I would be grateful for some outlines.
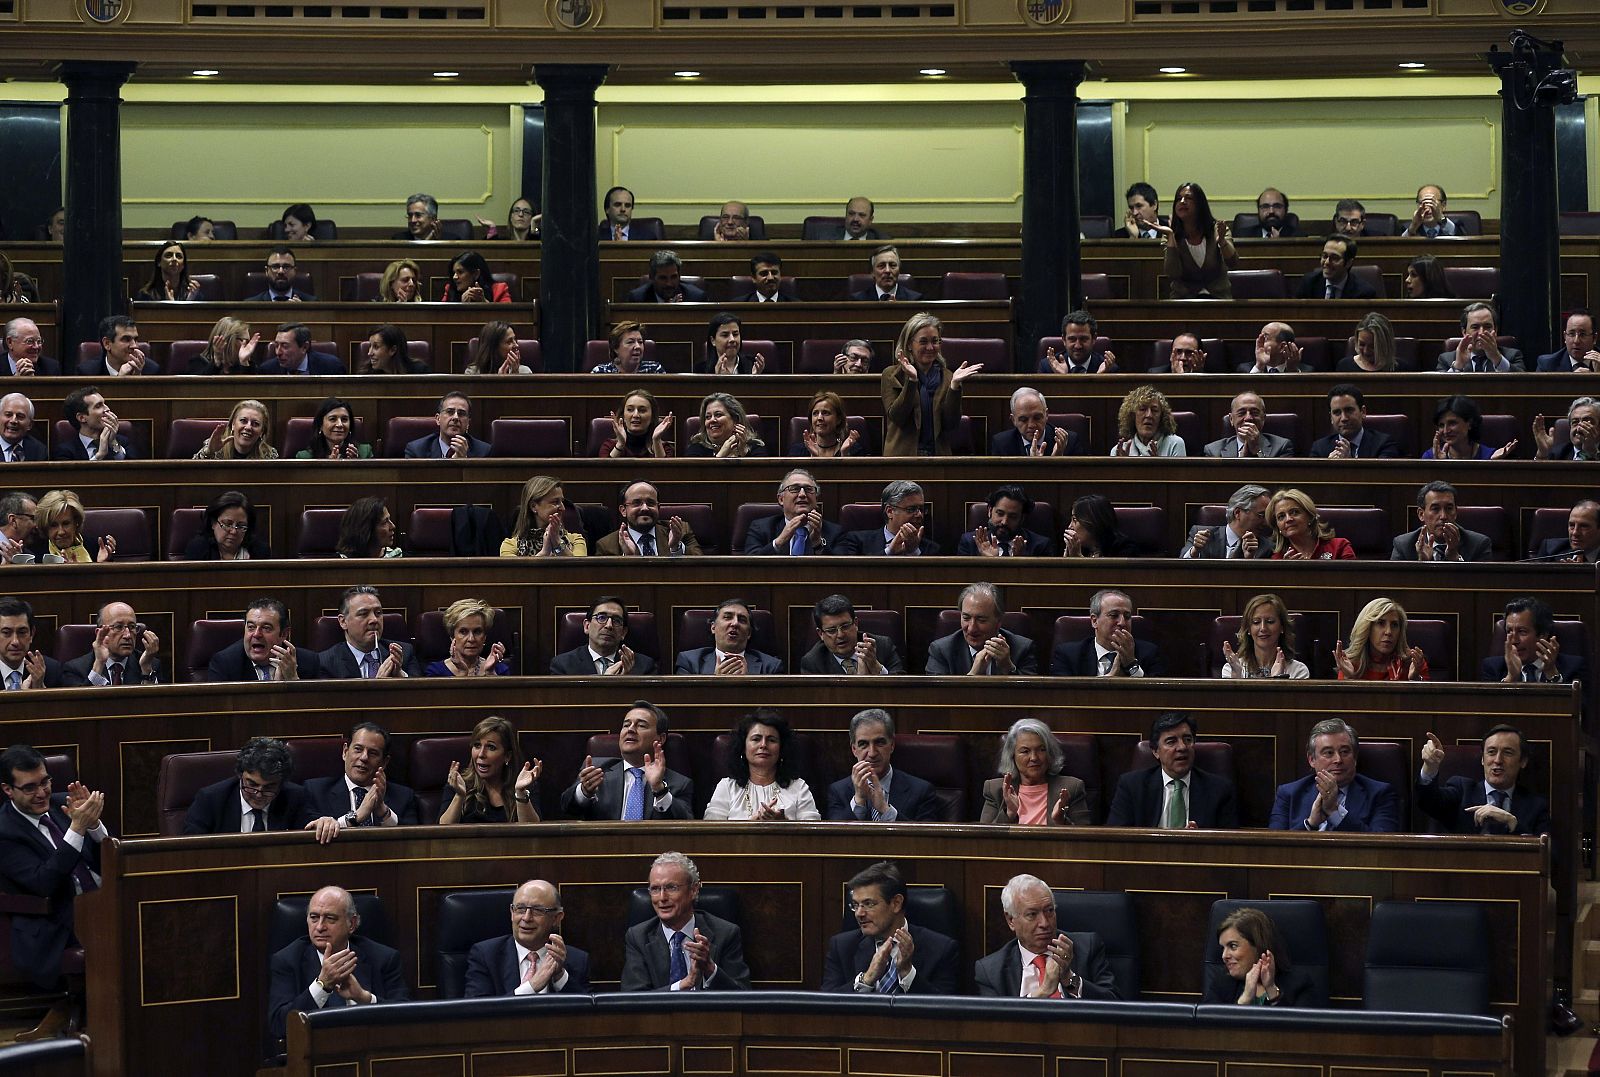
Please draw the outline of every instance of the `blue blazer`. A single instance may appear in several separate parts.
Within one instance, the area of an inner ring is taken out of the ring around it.
[[[520,983],[516,945],[510,934],[476,943],[469,952],[465,984],[465,998],[512,995]],[[560,993],[573,994],[590,994],[588,954],[582,949],[568,945],[565,966],[567,981]]]
[[[913,944],[912,964],[917,973],[905,994],[955,995],[960,992],[960,947],[956,941],[938,932],[907,922]],[[859,928],[834,935],[829,941],[820,990],[826,992],[854,993],[854,978],[865,971],[872,960],[876,945]]]
[[[888,794],[889,803],[897,810],[897,821],[941,822],[941,804],[932,784],[901,769],[894,768]],[[824,818],[831,821],[858,821],[851,808],[854,791],[852,780],[848,776],[833,783],[828,789],[827,808]]]
[[[1343,832],[1399,832],[1398,796],[1393,786],[1358,773],[1347,788],[1345,796],[1346,814],[1336,830]],[[1314,775],[1307,775],[1299,780],[1281,785],[1277,789],[1269,825],[1270,830],[1303,830],[1316,794]]]
[[[307,375],[337,375],[349,373],[344,364],[336,355],[314,351],[307,354]],[[263,362],[258,369],[260,374],[281,374],[286,373],[275,356]]]
[[[715,646],[698,648],[677,653],[673,672],[677,674],[715,674]],[[753,674],[781,674],[785,672],[783,660],[748,647],[745,653],[748,673]]]

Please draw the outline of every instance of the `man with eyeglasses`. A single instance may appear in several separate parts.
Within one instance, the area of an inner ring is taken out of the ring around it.
[[[35,411],[33,402],[23,393],[11,393],[0,397],[0,463],[42,462],[49,457],[43,443],[31,436]]]
[[[513,893],[510,909],[511,933],[476,943],[469,952],[465,984],[465,998],[517,995],[589,993],[589,956],[583,949],[567,945],[558,931],[565,917],[558,888],[546,881],[537,879],[525,882]]]
[[[725,242],[741,242],[750,240],[749,208],[745,203],[737,201],[728,201],[722,205],[712,236],[713,240]]]
[[[834,935],[828,942],[821,987],[824,992],[894,995],[951,995],[959,992],[959,943],[938,931],[909,923],[905,914],[907,889],[896,864],[885,860],[871,865],[848,880],[848,909],[857,922],[857,928]]]
[[[33,648],[35,622],[31,605],[24,600],[11,596],[0,597],[0,691],[7,692],[64,686],[61,664]],[[0,501],[1,512],[5,501]]]
[[[407,226],[405,230],[392,234],[391,239],[419,241],[442,239],[437,200],[431,194],[419,193],[411,196],[406,200],[405,211]]]
[[[703,553],[691,526],[676,515],[663,522],[660,515],[660,504],[656,488],[648,482],[640,481],[623,486],[619,492],[619,504],[623,522],[616,533],[603,536],[596,542],[595,553],[600,556],[665,557],[699,556]]]
[[[870,708],[853,715],[849,731],[851,751],[856,761],[848,775],[829,786],[826,818],[831,821],[861,821],[884,822],[907,821],[941,822],[942,807],[934,787],[926,781],[892,766],[895,743],[895,722],[886,710]]]
[[[98,687],[164,683],[163,668],[159,658],[160,640],[156,634],[139,621],[134,609],[126,602],[114,601],[103,605],[95,617],[96,630],[89,653],[64,663],[62,669],[63,685],[70,687],[94,686]]]
[[[1294,222],[1288,219],[1289,200],[1285,194],[1277,189],[1269,187],[1261,192],[1257,200],[1258,223],[1255,227],[1237,233],[1244,238],[1284,238],[1298,235]]]
[[[6,323],[4,331],[5,351],[0,357],[0,377],[58,376],[62,373],[58,360],[42,355],[43,339],[37,324],[29,319],[20,316]]]
[[[1354,238],[1364,234],[1365,224],[1365,207],[1360,201],[1353,199],[1341,199],[1336,205],[1331,224],[1333,233]]]
[[[1152,365],[1148,371],[1152,374],[1180,374],[1203,373],[1207,362],[1207,355],[1197,334],[1188,331],[1176,334],[1172,341],[1167,363]]]
[[[655,858],[648,876],[648,894],[655,917],[630,927],[625,936],[625,955],[621,981],[621,991],[750,990],[750,973],[743,955],[740,927],[694,906],[702,885],[698,868],[688,856],[672,850]]]
[[[820,487],[811,473],[803,469],[796,469],[783,476],[777,491],[778,514],[752,521],[746,531],[743,553],[750,555],[802,556],[832,553],[844,533],[842,527],[823,519]]]
[[[813,622],[819,640],[801,659],[799,671],[803,674],[833,675],[875,675],[904,673],[904,664],[892,640],[888,636],[863,632],[849,598],[842,594],[832,594],[817,602],[813,611]]]
[[[1593,313],[1585,308],[1578,308],[1568,314],[1563,333],[1563,347],[1553,352],[1536,357],[1536,370],[1540,372],[1577,372],[1581,373],[1600,372],[1600,351],[1596,351],[1596,334]]]
[[[289,1013],[310,1012],[335,1007],[411,1001],[400,956],[396,950],[355,933],[362,921],[352,896],[342,888],[331,886],[318,890],[307,903],[307,933],[272,955],[269,997],[269,1034],[276,1040],[283,1039]]]
[[[635,700],[622,719],[617,742],[618,757],[586,757],[574,784],[561,793],[561,813],[567,818],[604,821],[688,820],[693,818],[693,781],[668,767],[665,746],[670,728],[666,712],[645,700]]]
[[[33,555],[26,550],[27,545],[37,533],[36,522],[37,510],[36,499],[30,494],[14,490],[0,498],[0,564],[29,563],[33,562]]]
[[[303,786],[289,780],[293,772],[293,760],[283,740],[258,736],[247,742],[237,753],[235,764],[236,776],[199,789],[185,815],[183,833],[187,835],[275,832],[315,828],[320,843],[331,841],[339,832],[335,820],[319,821]]]
[[[587,643],[553,656],[549,665],[550,675],[594,676],[652,675],[656,670],[656,663],[650,656],[637,653],[625,643],[629,630],[626,606],[621,598],[608,595],[595,599],[585,617],[582,625]]]
[[[262,292],[247,298],[247,302],[317,301],[315,294],[294,287],[296,272],[296,258],[292,248],[282,245],[271,248],[264,266],[268,287]]]
[[[426,435],[407,444],[403,453],[406,459],[454,459],[485,458],[489,456],[491,445],[470,435],[471,413],[471,401],[465,392],[453,391],[443,395],[438,402],[435,418],[438,431],[435,435]]]
[[[929,512],[921,485],[907,480],[895,480],[886,485],[880,495],[884,521],[883,527],[846,532],[835,547],[834,553],[873,556],[933,556],[939,553],[939,544],[926,536]]]
[[[44,898],[50,903],[46,914],[13,914],[11,928],[12,963],[43,989],[55,989],[60,978],[62,953],[74,944],[74,902],[77,895],[99,888],[100,848],[109,833],[101,819],[105,796],[74,781],[62,791],[55,791],[43,756],[30,745],[13,745],[0,754],[0,786],[10,803],[0,808],[0,880],[9,892]],[[47,1020],[56,1028],[65,1023],[66,1014],[53,1012]],[[46,1023],[41,1021],[40,1034],[45,1034]]]

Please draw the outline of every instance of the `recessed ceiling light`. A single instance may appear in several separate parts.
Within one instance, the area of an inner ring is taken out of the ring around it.
[[[192,72],[193,76],[204,77],[217,76],[220,72],[216,69],[197,69]]]
[[[452,78],[459,77],[460,72],[456,71],[436,71],[431,74],[436,78]]]
[[[1183,67],[1164,67],[1159,68],[1159,72],[1165,74],[1182,74],[1187,72],[1187,69]]]
[[[679,70],[672,73],[674,77],[683,78],[695,78],[700,76],[702,72],[695,70]]]
[[[947,70],[942,68],[931,67],[918,70],[920,75],[932,77],[942,76],[947,74]]]
[[[1426,64],[1421,62],[1403,62],[1398,64],[1399,68],[1411,70],[1422,69],[1426,67]]]

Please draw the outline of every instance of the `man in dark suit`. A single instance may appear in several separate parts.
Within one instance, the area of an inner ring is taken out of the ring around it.
[[[0,398],[0,463],[42,462],[49,458],[44,443],[31,436],[34,416],[34,405],[28,397],[21,393],[9,393]]]
[[[1468,304],[1463,310],[1460,320],[1462,335],[1454,350],[1441,352],[1437,358],[1435,371],[1444,373],[1505,372],[1525,372],[1523,354],[1517,348],[1499,345],[1495,310],[1491,304],[1479,301]]]
[[[1048,423],[1048,405],[1042,393],[1030,387],[1021,387],[1012,394],[1010,405],[1011,428],[995,434],[991,439],[990,455],[1043,457],[1052,456],[1078,456],[1086,454],[1086,448],[1077,432]]]
[[[625,187],[615,186],[606,191],[603,202],[605,216],[599,227],[599,239],[606,241],[630,241],[659,240],[663,238],[658,222],[638,223],[633,222],[635,199],[634,193]]]
[[[678,516],[662,522],[657,490],[651,483],[640,481],[622,486],[619,491],[619,507],[623,522],[616,533],[601,536],[595,545],[594,553],[599,556],[665,556],[669,557],[702,556],[703,552],[691,526]]]
[[[953,995],[959,991],[959,944],[950,937],[926,927],[909,923],[905,914],[906,886],[895,863],[884,861],[869,866],[848,880],[849,907],[859,927],[834,935],[828,943],[821,986],[823,992],[893,995]]]
[[[1505,645],[1504,655],[1485,657],[1480,664],[1480,681],[1512,683],[1568,683],[1580,681],[1587,685],[1590,679],[1587,660],[1582,654],[1562,654],[1556,633],[1554,615],[1548,604],[1535,596],[1516,597],[1507,604],[1504,611]]]
[[[1313,773],[1277,788],[1269,825],[1272,830],[1288,830],[1362,832],[1395,832],[1400,829],[1397,791],[1391,785],[1357,773],[1358,738],[1353,728],[1341,718],[1321,720],[1311,728],[1307,745],[1307,761]]]
[[[87,386],[73,391],[64,402],[64,415],[75,431],[66,439],[57,441],[52,449],[52,459],[81,461],[126,460],[139,458],[139,454],[128,437],[119,432],[120,421],[110,408],[97,386]]]
[[[927,781],[891,766],[895,743],[895,724],[888,712],[878,708],[870,708],[856,713],[850,724],[851,751],[856,761],[849,775],[832,784],[828,791],[827,819],[831,821],[871,821],[875,822],[918,821],[936,822],[941,820],[941,805],[934,787]]]
[[[1422,763],[1415,789],[1416,805],[1450,833],[1540,835],[1550,832],[1551,821],[1547,799],[1518,784],[1518,778],[1528,764],[1524,739],[1517,728],[1504,724],[1491,727],[1482,744],[1482,780],[1457,776],[1441,782],[1436,779],[1445,754],[1443,744],[1431,731],[1422,749]]]
[[[1366,429],[1364,425],[1367,412],[1362,391],[1352,383],[1341,383],[1331,387],[1327,394],[1332,432],[1314,442],[1310,451],[1311,458],[1353,459],[1394,458],[1399,457],[1399,447],[1390,436],[1380,431]]]
[[[0,789],[10,802],[0,807],[0,880],[10,892],[47,899],[49,909],[43,914],[20,914],[11,916],[11,955],[14,966],[45,990],[54,990],[60,978],[62,953],[74,943],[74,897],[99,888],[100,844],[110,835],[101,819],[105,796],[73,781],[64,791],[54,792],[44,757],[31,746],[15,745],[0,753]]]
[[[1119,373],[1116,355],[1108,349],[1096,352],[1093,347],[1098,335],[1098,325],[1093,315],[1084,310],[1073,310],[1065,315],[1061,325],[1062,353],[1058,354],[1053,347],[1046,349],[1037,366],[1038,373],[1077,374],[1102,373]]]
[[[882,527],[846,532],[833,551],[837,554],[876,556],[932,556],[938,554],[940,545],[927,535],[929,511],[921,485],[908,480],[893,480],[884,487],[880,498],[885,521]]]
[[[1092,635],[1076,642],[1057,645],[1052,652],[1050,673],[1059,676],[1159,677],[1168,674],[1164,659],[1154,644],[1133,638],[1131,631],[1136,609],[1130,597],[1124,591],[1102,590],[1092,596],[1089,609]]]
[[[140,623],[134,610],[128,603],[113,601],[102,606],[96,616],[96,632],[89,653],[64,663],[62,667],[63,686],[71,687],[169,683],[159,658],[160,641],[156,634]]]
[[[1208,352],[1203,348],[1199,336],[1192,332],[1181,332],[1174,335],[1168,356],[1168,361],[1164,363],[1152,364],[1148,370],[1149,374],[1188,373],[1204,373],[1209,359]]]
[[[677,851],[658,855],[648,875],[648,889],[655,917],[630,927],[625,934],[625,955],[620,988],[623,992],[653,990],[716,990],[750,990],[750,974],[743,955],[740,927],[694,907],[700,888],[700,874],[692,860]]]
[[[1157,766],[1128,772],[1120,778],[1105,825],[1171,828],[1236,828],[1238,824],[1235,791],[1228,781],[1194,767],[1197,725],[1187,712],[1163,712],[1152,725],[1148,742],[1156,759]]]
[[[39,688],[63,687],[63,673],[61,664],[33,648],[35,624],[32,606],[25,601],[11,596],[0,597],[0,693]],[[12,498],[0,501],[0,507]]]
[[[1037,654],[1032,640],[1000,627],[1005,609],[999,591],[992,583],[978,582],[963,588],[958,604],[961,626],[955,633],[934,641],[930,646],[925,670],[928,675],[1034,675],[1038,673]]]
[[[987,524],[964,533],[958,542],[956,555],[993,557],[1054,556],[1053,541],[1047,536],[1027,529],[1022,525],[1035,506],[1021,485],[1009,484],[992,491],[986,499],[989,510]]]
[[[800,669],[801,674],[838,675],[875,675],[904,673],[904,664],[892,639],[887,636],[863,632],[850,599],[842,594],[832,594],[818,601],[813,608],[813,622],[819,641],[801,658]]]
[[[1048,885],[1034,875],[1022,874],[1010,879],[1001,893],[1002,909],[1015,938],[976,963],[974,973],[979,995],[989,997],[1115,1000],[1119,998],[1112,969],[1099,936],[1092,932],[1059,932],[1054,893]]]
[[[285,245],[277,245],[270,250],[264,266],[268,286],[263,292],[247,297],[246,302],[276,302],[297,301],[316,302],[316,295],[300,290],[294,287],[296,272],[296,258],[292,248]]]
[[[707,298],[706,292],[699,286],[682,281],[682,261],[674,251],[665,249],[654,252],[649,263],[649,280],[628,292],[627,302],[675,303],[680,302],[704,302]]]
[[[839,525],[822,518],[820,486],[808,470],[797,468],[787,473],[780,482],[777,493],[778,514],[752,521],[746,532],[743,552],[748,555],[800,556],[832,553],[845,532]]]
[[[452,391],[441,397],[436,412],[437,434],[425,436],[408,443],[404,451],[405,457],[411,459],[452,459],[483,458],[489,455],[491,445],[472,436],[469,431],[471,420],[471,400],[464,392]]]
[[[1296,343],[1293,328],[1286,323],[1274,321],[1264,326],[1256,338],[1252,362],[1238,364],[1235,368],[1235,373],[1290,373],[1315,372],[1315,368],[1303,360],[1301,350]]]
[[[1159,196],[1154,187],[1146,182],[1138,181],[1129,186],[1125,193],[1126,211],[1122,229],[1113,229],[1109,238],[1160,239],[1162,235],[1155,225],[1170,226],[1170,219],[1159,213]]]
[[[1600,458],[1600,401],[1593,396],[1585,395],[1574,398],[1569,405],[1567,413],[1568,429],[1566,438],[1558,443],[1552,429],[1547,427],[1543,414],[1535,416],[1532,426],[1535,448],[1534,459],[1563,461],[1574,460],[1594,461]]]
[[[678,652],[673,673],[684,674],[745,675],[780,674],[784,672],[784,661],[748,646],[752,633],[752,620],[748,603],[740,599],[728,599],[719,604],[711,621],[711,631],[715,642],[713,646]]]
[[[236,776],[199,789],[185,815],[183,830],[184,835],[249,833],[305,829],[319,819],[302,786],[289,780],[293,772],[293,761],[283,740],[256,736],[238,751],[235,763]],[[319,841],[331,840],[338,827],[316,824]]]
[[[1441,480],[1433,480],[1419,489],[1417,512],[1420,527],[1394,538],[1391,551],[1391,560],[1401,561],[1476,562],[1493,560],[1492,541],[1489,536],[1460,527],[1457,522],[1456,490],[1452,485]]]
[[[1269,557],[1271,552],[1270,529],[1265,517],[1270,495],[1265,488],[1254,484],[1246,484],[1233,491],[1225,508],[1227,520],[1225,524],[1210,526],[1196,525],[1190,529],[1180,555],[1181,559],[1241,559]]]
[[[383,607],[377,589],[368,585],[357,585],[346,590],[341,597],[338,620],[345,638],[318,655],[323,679],[421,677],[421,669],[411,644],[380,638],[383,621]]]
[[[0,352],[0,378],[13,377],[55,376],[61,375],[60,363],[55,359],[42,355],[43,338],[34,320],[19,316],[7,322],[4,331],[4,350]]]
[[[588,954],[580,948],[568,946],[558,931],[565,917],[558,888],[543,880],[529,880],[515,890],[510,908],[511,933],[476,943],[469,952],[465,984],[465,997],[550,994],[586,994],[590,992]]]
[[[410,788],[388,780],[389,736],[381,726],[364,720],[353,727],[342,748],[343,773],[339,776],[310,778],[304,786],[311,811],[321,819],[331,820],[338,827],[418,825],[422,822],[418,801]]]
[[[1533,560],[1556,560],[1575,563],[1595,563],[1600,560],[1600,502],[1590,499],[1582,499],[1569,512],[1566,538],[1552,538],[1544,540],[1535,551]]]
[[[870,200],[860,195],[850,199],[845,208],[845,219],[843,224],[821,238],[825,241],[873,241],[882,242],[888,238],[873,226],[875,214],[875,204]]]
[[[782,260],[776,253],[768,252],[759,252],[750,259],[750,267],[753,286],[751,290],[734,297],[733,302],[762,303],[795,301],[795,297],[782,291]]]
[[[1208,458],[1291,457],[1295,455],[1293,443],[1287,439],[1262,430],[1267,408],[1264,400],[1258,393],[1247,391],[1237,395],[1231,403],[1229,417],[1232,434],[1205,445],[1203,455]]]
[[[271,959],[271,982],[269,992],[269,1036],[282,1040],[290,1012],[313,1012],[327,1007],[411,1001],[398,951],[353,933],[361,922],[352,897],[343,888],[329,886],[315,892],[307,908],[308,933],[277,952]]]
[[[1376,290],[1368,283],[1350,273],[1358,250],[1355,238],[1341,234],[1329,234],[1323,245],[1320,267],[1305,274],[1298,286],[1294,297],[1300,299],[1355,299],[1368,300],[1377,298]]]
[[[1276,188],[1266,188],[1257,197],[1257,223],[1251,227],[1241,230],[1239,236],[1246,238],[1285,238],[1299,235],[1295,220],[1290,219],[1288,197]]]
[[[636,700],[625,714],[618,735],[619,758],[586,758],[575,782],[560,795],[563,816],[575,819],[637,821],[657,819],[693,819],[693,780],[667,767],[665,744],[670,729],[666,712],[644,700]]]
[[[622,598],[614,596],[602,596],[593,602],[583,622],[586,644],[553,656],[549,666],[550,675],[592,676],[597,675],[652,675],[656,670],[655,661],[650,656],[637,653],[625,644],[628,631],[627,610]]]
[[[850,294],[851,301],[914,301],[922,298],[922,294],[899,282],[901,264],[897,249],[891,244],[885,244],[875,249],[870,260],[872,282],[869,286]]]
[[[101,321],[99,330],[102,354],[80,360],[75,369],[80,376],[96,379],[109,376],[154,375],[162,373],[159,365],[149,358],[148,347],[141,342],[138,326],[132,318],[125,315],[111,315]]]
[[[1564,328],[1563,347],[1553,352],[1537,357],[1536,368],[1537,372],[1553,372],[1592,371],[1600,370],[1600,351],[1595,350],[1596,338],[1593,314],[1584,307],[1570,311]]]
[[[244,613],[243,639],[215,653],[209,662],[206,680],[213,682],[273,681],[314,680],[322,677],[319,653],[289,642],[288,609],[277,599],[263,597],[253,600]]]
[[[311,330],[299,322],[285,322],[278,327],[272,346],[272,356],[260,365],[259,372],[263,374],[335,375],[348,373],[344,363],[335,355],[311,350]]]

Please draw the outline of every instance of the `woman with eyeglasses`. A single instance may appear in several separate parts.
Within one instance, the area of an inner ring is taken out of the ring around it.
[[[477,222],[485,228],[485,240],[504,240],[530,242],[538,240],[541,215],[536,213],[532,204],[526,197],[519,197],[511,205],[508,215],[508,223],[504,226],[499,226],[483,217],[477,217]]]
[[[240,491],[227,491],[220,495],[207,507],[200,532],[191,539],[185,549],[184,560],[195,561],[261,560],[271,558],[270,550],[265,540],[256,536],[256,514],[250,500]]]

